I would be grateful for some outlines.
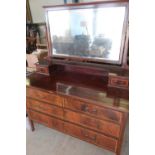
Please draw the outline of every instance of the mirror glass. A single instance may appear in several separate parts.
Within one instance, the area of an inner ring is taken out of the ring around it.
[[[122,6],[116,7],[84,8],[65,10],[54,10],[48,11],[48,16],[51,39],[52,39],[52,56],[67,56],[85,58],[96,59],[100,61],[108,60],[109,61],[119,61],[122,41],[122,35],[125,15],[125,11],[126,7]]]

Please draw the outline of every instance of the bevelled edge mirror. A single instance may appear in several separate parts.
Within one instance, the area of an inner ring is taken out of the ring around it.
[[[102,2],[84,3],[63,5],[51,6],[44,6],[46,15],[47,28],[49,49],[49,56],[53,58],[68,58],[71,60],[78,60],[80,61],[104,63],[115,64],[121,65],[123,60],[123,54],[125,46],[125,41],[128,19],[128,1],[121,2]]]

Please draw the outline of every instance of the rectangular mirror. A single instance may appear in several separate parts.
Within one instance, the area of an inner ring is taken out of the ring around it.
[[[47,8],[47,19],[49,31],[50,40],[49,41],[51,45],[51,57],[66,57],[74,59],[74,58],[78,59],[84,59],[89,61],[102,62],[112,63],[117,64],[121,64],[125,37],[127,7],[127,3],[120,3],[116,2],[111,4],[103,3],[99,4],[83,5],[66,6]]]

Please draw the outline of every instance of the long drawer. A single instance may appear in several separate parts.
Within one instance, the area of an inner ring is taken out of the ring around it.
[[[65,108],[70,109],[76,111],[82,112],[82,113],[90,115],[94,117],[96,117],[102,119],[110,120],[118,123],[121,123],[122,119],[122,113],[117,111],[114,111],[114,110],[102,107],[96,105],[83,102],[79,101],[80,100],[75,100],[67,98],[65,98],[64,102],[64,106]]]
[[[53,105],[38,101],[33,99],[27,98],[26,102],[27,104],[27,108],[30,109],[38,111],[46,114],[60,118],[64,119],[63,118],[63,109]]]
[[[117,137],[118,139],[120,132],[120,126],[117,124],[106,121],[101,120],[97,119],[94,118],[86,115],[75,112],[68,110],[64,110],[64,119],[70,122],[75,123],[79,125],[85,126],[85,127],[96,130],[105,134],[108,135],[115,137]]]
[[[29,110],[28,111],[28,112],[30,119],[39,123],[44,124],[44,125],[49,127],[52,128],[56,129],[60,131],[63,131],[63,127],[64,125],[63,121],[60,120],[46,115],[40,113],[35,111]]]
[[[42,101],[47,102],[51,104],[58,105],[56,106],[61,106],[62,108],[63,98],[55,94],[50,93],[43,91],[40,90],[35,88],[28,88],[27,86],[26,92],[27,90],[26,95],[29,97],[34,98]]]
[[[76,125],[75,125],[68,123],[65,122],[64,125],[64,132],[66,132],[66,133],[81,139],[86,141],[97,145],[101,147],[105,148],[114,152],[115,152],[117,144],[117,140],[103,135],[96,132],[90,131],[92,130],[85,129]]]

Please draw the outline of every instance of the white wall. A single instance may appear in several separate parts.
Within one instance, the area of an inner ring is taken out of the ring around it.
[[[43,10],[42,6],[47,5],[55,5],[64,4],[64,0],[29,0],[31,12],[33,21],[33,23],[36,23],[45,22],[45,18],[44,9]],[[78,0],[81,2],[87,2],[98,1],[102,1],[100,0]],[[68,3],[70,3],[73,1],[71,0],[67,0]]]
[[[44,8],[43,10],[42,6],[46,5],[50,5],[63,4],[63,0],[29,0],[31,12],[33,21],[33,23],[45,22]]]

